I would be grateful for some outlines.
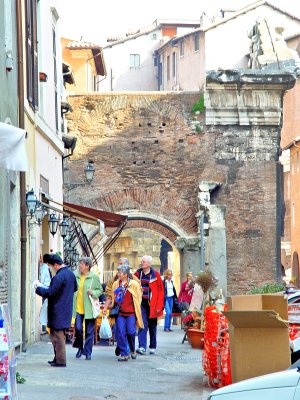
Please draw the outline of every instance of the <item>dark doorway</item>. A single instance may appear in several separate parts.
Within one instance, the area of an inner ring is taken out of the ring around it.
[[[173,251],[172,246],[164,239],[161,240],[160,259],[161,265],[160,270],[160,274],[163,275],[164,271],[167,269],[168,265],[168,252]]]

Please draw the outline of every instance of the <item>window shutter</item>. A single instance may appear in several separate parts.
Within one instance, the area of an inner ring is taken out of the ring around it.
[[[33,67],[32,71],[33,75],[33,105],[36,110],[38,109],[38,86],[39,82],[38,61],[38,52],[37,31],[37,5],[36,0],[32,0],[32,15],[33,37],[33,52],[32,56],[33,60]]]
[[[31,22],[32,10],[31,4],[32,6],[31,0],[27,0],[26,3],[26,65],[27,87],[27,97],[30,104],[34,103],[33,102],[33,89],[32,91],[33,86],[32,79],[32,71],[33,67],[32,62],[32,26]]]
[[[27,87],[27,96],[28,100],[32,107],[36,110],[38,109],[38,62],[37,39],[37,28],[36,5],[36,0],[27,0],[26,3],[26,65]]]

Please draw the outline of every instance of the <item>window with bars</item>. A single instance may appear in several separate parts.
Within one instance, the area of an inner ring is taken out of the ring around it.
[[[27,98],[30,104],[34,110],[38,110],[38,56],[37,33],[37,7],[36,0],[26,0],[26,11],[25,15],[26,21],[26,67],[27,89]]]
[[[136,68],[140,67],[140,54],[130,54],[130,68]]]

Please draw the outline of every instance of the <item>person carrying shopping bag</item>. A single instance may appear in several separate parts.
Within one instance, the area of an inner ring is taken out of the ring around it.
[[[100,281],[99,276],[91,271],[92,261],[90,257],[82,257],[79,262],[79,271],[75,275],[78,286],[78,291],[74,294],[73,307],[73,317],[75,317],[75,339],[72,347],[79,349],[76,354],[76,358],[80,358],[82,355],[86,355],[86,360],[91,360],[92,350],[94,339],[94,331],[95,321],[90,296],[96,299],[101,295],[103,290]],[[85,322],[85,342],[83,339],[83,325]]]

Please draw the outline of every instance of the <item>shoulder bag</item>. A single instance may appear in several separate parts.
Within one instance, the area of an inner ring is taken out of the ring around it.
[[[92,295],[89,295],[89,298],[91,302],[92,308],[93,317],[94,319],[98,317],[100,314],[100,303],[99,298],[93,298]],[[92,286],[92,285],[94,277],[93,276],[92,281],[90,287],[91,290]]]
[[[115,304],[110,310],[109,315],[110,318],[117,318],[120,310],[120,307],[122,303],[117,303],[119,304]],[[128,286],[127,286],[124,292],[124,295],[122,300],[122,302],[124,298],[127,290]]]

